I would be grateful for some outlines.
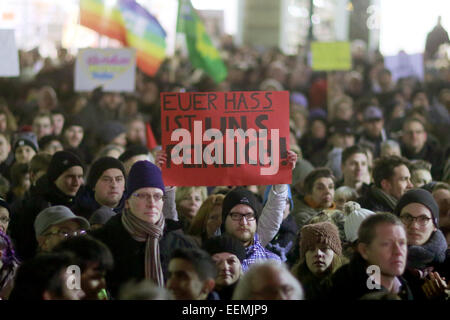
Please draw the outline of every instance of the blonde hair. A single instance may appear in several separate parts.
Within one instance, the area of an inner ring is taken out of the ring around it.
[[[179,202],[182,201],[185,196],[188,195],[193,192],[198,191],[200,194],[202,199],[202,203],[207,197],[207,188],[205,187],[196,187],[191,186],[187,187],[179,187],[176,189],[176,193],[175,200],[177,207],[178,207]]]
[[[223,201],[226,195],[220,194],[216,194],[214,195],[210,195],[202,204],[198,211],[196,216],[192,220],[188,233],[191,235],[196,236],[203,238],[206,236],[206,224],[210,214],[216,206],[222,207]]]

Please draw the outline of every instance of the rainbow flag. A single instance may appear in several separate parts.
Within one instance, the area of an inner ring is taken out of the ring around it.
[[[166,41],[165,43],[166,33],[154,16],[151,15],[148,11],[133,0],[117,0],[112,6],[108,6],[109,1],[101,0],[80,0],[80,24],[96,31],[99,33],[118,40],[125,46],[135,48],[137,55],[137,65],[142,71],[151,76],[154,76],[158,70],[165,57]]]

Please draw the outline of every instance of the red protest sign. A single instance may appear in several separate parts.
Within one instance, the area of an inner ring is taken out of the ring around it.
[[[287,164],[287,150],[289,150],[289,91],[265,92],[247,92],[161,93],[162,148],[166,151],[168,160],[162,171],[165,184],[172,186],[207,186],[230,185],[265,185],[285,183],[291,184],[291,170]]]

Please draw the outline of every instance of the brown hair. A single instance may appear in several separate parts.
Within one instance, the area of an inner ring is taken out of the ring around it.
[[[398,217],[391,213],[385,212],[381,212],[374,215],[369,216],[362,222],[358,231],[358,239],[359,243],[363,243],[369,246],[376,236],[375,231],[376,227],[381,224],[386,223],[384,224],[398,225],[404,228],[402,221]]]
[[[404,165],[409,168],[410,162],[406,158],[395,156],[386,156],[377,159],[374,163],[373,174],[372,174],[375,186],[381,189],[381,181],[385,179],[390,180],[394,174],[394,169],[399,166]]]
[[[335,178],[332,172],[329,168],[323,167],[321,168],[317,168],[310,172],[306,177],[304,181],[304,189],[306,193],[307,194],[311,194],[313,189],[314,184],[317,179],[325,177],[326,178],[331,178],[335,183]]]
[[[192,220],[188,233],[188,234],[202,238],[206,238],[206,224],[209,216],[213,209],[217,206],[223,207],[222,206],[225,195],[221,194],[214,194],[216,195],[211,195],[203,202],[198,211],[196,216]]]

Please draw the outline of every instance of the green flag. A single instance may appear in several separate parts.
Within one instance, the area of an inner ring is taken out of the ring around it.
[[[191,4],[190,0],[179,0],[179,4],[177,24],[177,32],[184,33],[186,37],[186,42],[188,49],[190,61],[194,67],[202,69],[218,83],[222,82],[227,77],[227,70],[222,60],[219,52],[213,45],[208,35],[207,34],[203,24]]]

